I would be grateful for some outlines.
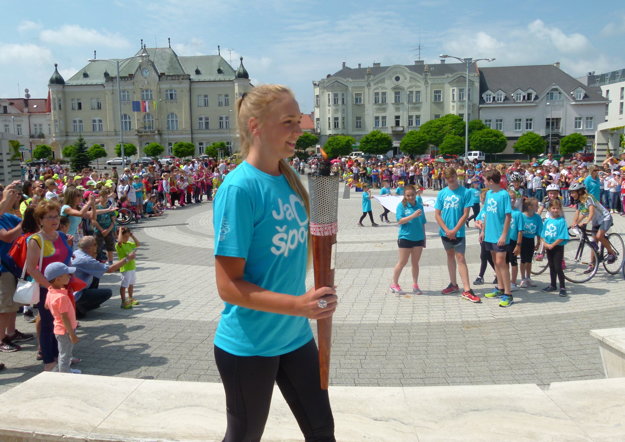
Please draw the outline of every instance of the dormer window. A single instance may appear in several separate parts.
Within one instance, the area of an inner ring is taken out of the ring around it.
[[[585,92],[583,89],[579,88],[574,92],[575,100],[583,100],[584,96],[585,96]]]
[[[504,92],[500,91],[498,91],[495,96],[496,102],[500,103],[504,101],[505,96]]]
[[[492,103],[493,99],[493,94],[490,92],[488,92],[484,94],[484,99],[486,103]]]
[[[518,91],[514,93],[514,99],[516,102],[520,102],[524,100],[524,96],[523,92],[519,91]]]
[[[534,99],[534,93],[532,92],[527,92],[526,95],[526,100],[529,101],[533,101]]]
[[[562,98],[561,93],[558,89],[554,88],[555,89],[551,89],[547,94],[547,97],[546,97],[548,101],[560,101]]]

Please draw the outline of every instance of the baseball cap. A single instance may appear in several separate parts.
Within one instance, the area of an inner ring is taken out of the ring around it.
[[[73,267],[69,267],[61,262],[53,262],[48,265],[45,270],[44,274],[45,278],[49,281],[54,279],[65,274],[74,274],[77,268]]]

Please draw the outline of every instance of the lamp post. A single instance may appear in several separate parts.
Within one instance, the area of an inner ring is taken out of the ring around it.
[[[466,58],[462,58],[446,54],[442,54],[438,56],[444,59],[448,58],[452,58],[466,64],[466,77],[465,100],[465,110],[464,114],[465,120],[465,159],[468,155],[469,135],[469,81],[470,67],[472,63],[476,63],[479,61],[486,61],[491,62],[495,60],[495,58],[482,58],[478,59]]]
[[[120,120],[120,145],[122,161],[122,172],[125,168],[126,163],[125,156],[125,150],[123,134],[124,130],[123,124],[124,124],[122,117],[121,89],[120,84],[120,65],[119,60],[116,60],[116,71],[117,79],[116,79],[118,94],[119,122]]]
[[[553,114],[552,103],[548,102],[546,102],[546,104],[549,108],[550,112],[550,116],[548,130],[549,130],[548,149],[548,153],[552,153],[552,136],[553,118]]]

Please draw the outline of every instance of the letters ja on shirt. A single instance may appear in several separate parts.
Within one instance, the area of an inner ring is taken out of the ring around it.
[[[272,242],[273,246],[270,250],[274,255],[288,257],[290,251],[296,249],[299,244],[306,244],[308,236],[308,218],[304,204],[296,195],[291,194],[288,202],[284,203],[281,198],[278,198],[278,209],[272,211],[272,216],[276,223],[275,228],[277,232],[273,235]],[[297,225],[294,225],[293,221],[296,221]]]

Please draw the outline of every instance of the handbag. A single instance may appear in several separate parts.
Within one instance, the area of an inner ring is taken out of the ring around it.
[[[13,296],[13,301],[17,303],[26,305],[37,304],[40,300],[40,290],[39,284],[35,281],[29,281],[25,279],[26,269],[26,264],[24,264],[21,276],[18,280],[16,290]],[[39,269],[42,269],[43,256],[43,252],[45,241],[41,235],[42,243],[39,264]]]

